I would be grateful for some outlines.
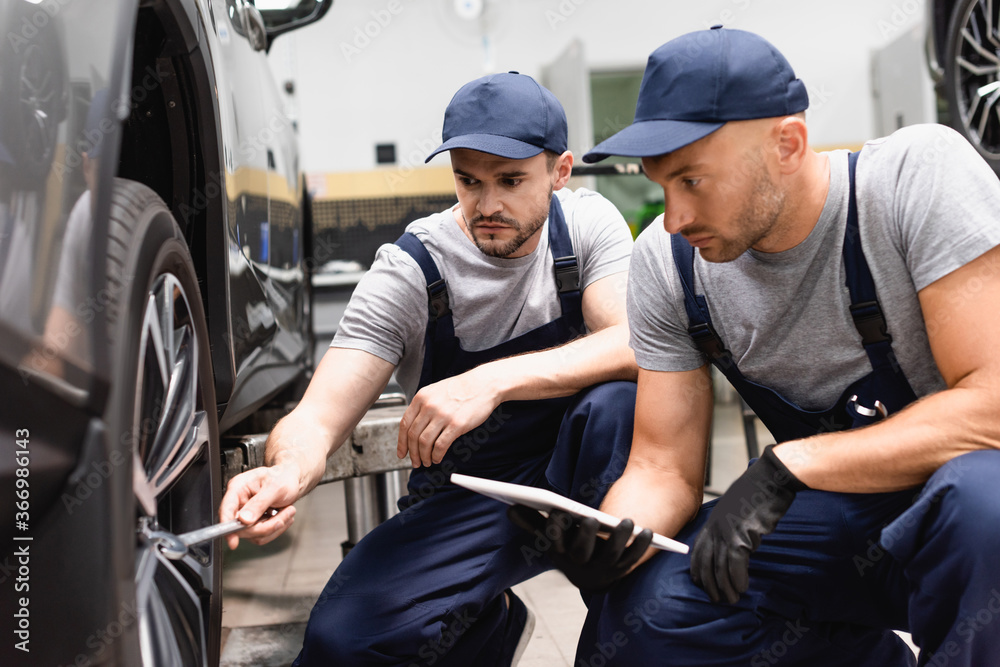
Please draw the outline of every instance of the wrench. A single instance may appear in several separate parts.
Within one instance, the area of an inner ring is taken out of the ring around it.
[[[152,526],[144,525],[140,532],[144,534],[150,542],[158,546],[162,554],[167,558],[173,560],[179,560],[187,554],[189,548],[212,540],[230,535],[248,526],[238,519],[214,524],[178,535],[163,530],[159,530]],[[271,508],[264,513],[253,525],[269,519],[278,514],[279,509]]]

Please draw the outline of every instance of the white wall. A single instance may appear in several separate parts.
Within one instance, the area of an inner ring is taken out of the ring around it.
[[[543,67],[558,56],[575,37],[583,42],[592,69],[642,68],[651,51],[674,36],[718,23],[763,34],[785,54],[810,91],[811,107],[808,116],[814,145],[857,144],[874,135],[870,65],[872,53],[924,21],[924,0],[841,0],[837,3],[802,0],[484,0],[483,19],[469,22],[454,14],[455,0],[336,0],[324,20],[276,40],[270,56],[279,83],[291,77],[297,85],[292,107],[299,120],[304,171],[363,171],[375,167],[374,143],[395,142],[400,166],[415,166],[439,141],[444,108],[459,86],[488,72],[513,70],[539,77]],[[446,154],[431,163],[446,164]]]

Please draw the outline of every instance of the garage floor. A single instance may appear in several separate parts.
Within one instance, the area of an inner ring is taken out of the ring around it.
[[[227,553],[224,568],[223,649],[221,667],[283,667],[291,664],[298,652],[311,607],[341,559],[341,543],[347,536],[343,486],[340,482],[319,487],[297,504],[296,523],[282,537],[262,548],[244,541],[236,551]],[[533,639],[520,663],[520,667],[572,667],[578,633],[585,616],[585,608],[575,588],[558,572],[548,572],[514,588],[537,616]],[[717,404],[714,431],[712,488],[723,489],[745,469],[747,459],[738,404]],[[762,429],[758,429],[763,445],[771,437]]]

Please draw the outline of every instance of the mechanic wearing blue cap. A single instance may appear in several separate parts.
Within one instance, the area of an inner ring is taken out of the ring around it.
[[[631,438],[637,367],[629,346],[624,294],[632,241],[627,224],[611,203],[592,191],[564,189],[572,169],[565,113],[556,98],[527,75],[504,73],[481,78],[461,88],[446,108],[442,145],[430,155],[449,150],[459,203],[444,212],[413,222],[395,244],[383,246],[354,293],[334,339],[299,406],[275,427],[267,444],[267,468],[247,472],[231,481],[219,514],[226,520],[240,513],[249,523],[269,506],[286,507],[281,516],[239,534],[266,542],[284,530],[294,510],[287,507],[319,482],[327,456],[344,441],[395,371],[411,402],[401,421],[397,453],[414,465],[400,513],[359,541],[334,574],[312,612],[297,665],[509,665],[515,663],[533,630],[529,614],[510,587],[552,567],[529,536],[504,518],[504,504],[449,483],[452,472],[551,488],[595,507],[624,467]]]
[[[612,155],[641,157],[647,175],[664,189],[666,214],[637,239],[629,278],[628,315],[639,371],[635,434],[626,471],[608,493],[602,509],[693,545],[691,556],[658,552],[612,586],[606,562],[625,570],[635,558],[611,558],[588,524],[553,524],[560,565],[588,594],[589,611],[575,665],[913,665],[916,657],[892,629],[908,630],[920,649],[920,665],[1000,666],[1000,355],[1000,191],[996,176],[957,133],[938,125],[913,126],[866,144],[860,152],[814,153],[807,144],[805,88],[781,53],[756,34],[718,28],[681,36],[652,52],[640,87],[635,123],[583,157],[590,162]],[[722,371],[778,440],[717,501],[701,505],[712,405],[708,361]],[[596,543],[601,563],[587,557]]]

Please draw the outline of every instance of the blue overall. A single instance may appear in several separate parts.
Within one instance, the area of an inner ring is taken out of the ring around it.
[[[506,519],[506,505],[449,483],[448,476],[456,472],[548,488],[595,507],[624,469],[631,441],[636,384],[629,382],[607,382],[569,397],[534,401],[503,402],[485,423],[456,440],[439,464],[413,470],[408,485],[409,495],[398,501],[401,512],[369,533],[346,557],[327,584],[309,619],[303,649],[295,665],[453,665],[462,667],[508,665],[524,624],[511,616],[503,600],[503,591],[552,567],[545,554],[547,547]],[[445,284],[431,256],[415,236],[405,233],[396,243],[416,260],[427,281],[429,314],[420,387],[459,374],[491,360],[563,344],[584,333],[577,265],[559,200],[551,198],[548,231],[562,313],[558,319],[490,349],[473,352],[463,349],[455,333]]]
[[[615,665],[767,666],[772,665],[879,667],[916,664],[913,653],[891,629],[909,630],[921,650],[920,665],[986,667],[1000,664],[1000,492],[1000,452],[982,451],[957,457],[938,470],[923,487],[895,493],[849,494],[809,490],[799,493],[774,533],[766,536],[750,560],[750,588],[735,605],[715,604],[691,581],[689,556],[661,552],[606,594],[588,600],[589,613],[578,647],[576,667]],[[831,408],[813,411],[800,408],[771,389],[745,379],[713,327],[705,298],[693,290],[693,248],[677,235],[671,239],[674,258],[683,285],[690,335],[708,359],[721,370],[780,442],[826,432],[858,427],[880,418],[876,400],[891,414],[916,399],[892,353],[889,336],[861,245],[854,183],[857,153],[849,159],[850,198],[843,254],[852,313],[873,371],[850,385]],[[712,500],[677,537],[691,546],[715,505]]]

